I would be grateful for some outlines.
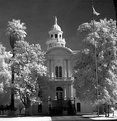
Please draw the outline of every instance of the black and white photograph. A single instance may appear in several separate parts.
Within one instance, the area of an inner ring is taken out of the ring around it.
[[[107,120],[110,121],[117,120],[117,1],[115,0],[0,0],[0,121],[73,121],[103,121]]]

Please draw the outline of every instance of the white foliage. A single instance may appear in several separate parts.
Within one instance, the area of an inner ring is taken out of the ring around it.
[[[40,75],[43,79],[43,75],[46,75],[46,70],[47,70],[45,66],[44,65],[44,55],[39,44],[33,45],[35,44],[30,45],[25,41],[19,41],[17,42],[16,43],[15,51],[17,54],[15,55],[14,64],[14,68],[16,73],[15,78],[15,85],[17,92],[17,93],[20,97],[20,98],[24,105],[26,105],[28,104],[24,101],[28,99],[27,98],[32,102],[34,102],[37,98],[39,89],[38,80],[37,80]]]
[[[100,20],[99,22],[93,21],[90,22],[92,23],[85,23],[79,26],[79,29],[78,29],[81,33],[86,31],[88,33],[83,41],[83,45],[84,49],[79,52],[75,67],[74,68],[74,72],[75,80],[74,84],[76,89],[76,93],[80,100],[87,101],[87,100],[90,101],[95,102],[97,99],[97,88],[100,93],[100,101],[111,103],[116,102],[117,98],[117,94],[114,92],[117,92],[117,45],[117,38],[116,21],[104,19],[105,20]],[[96,61],[97,63],[97,74],[98,78],[96,80]],[[98,84],[98,89],[97,86],[97,82]]]
[[[8,22],[8,26],[7,31],[10,36],[17,36],[19,40],[20,39],[22,40],[26,37],[27,33],[25,32],[26,28],[25,23],[21,23],[21,22],[22,21],[18,20],[13,19],[13,20]]]

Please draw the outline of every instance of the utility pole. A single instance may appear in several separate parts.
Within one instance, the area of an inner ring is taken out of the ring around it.
[[[99,89],[98,78],[98,71],[97,58],[97,52],[96,45],[96,41],[94,37],[95,37],[95,27],[94,29],[95,24],[94,15],[98,16],[99,15],[101,14],[97,12],[96,12],[94,8],[94,1],[93,0],[91,1],[92,3],[92,13],[93,27],[93,32],[92,30],[93,34],[93,38],[95,43],[95,72],[96,72],[95,76],[96,82],[96,88],[97,86],[96,90],[97,102],[98,103],[97,108],[97,114],[99,117],[99,90],[98,87]]]

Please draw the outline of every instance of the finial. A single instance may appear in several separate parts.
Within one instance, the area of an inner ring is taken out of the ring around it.
[[[57,23],[57,17],[55,15],[55,26]]]

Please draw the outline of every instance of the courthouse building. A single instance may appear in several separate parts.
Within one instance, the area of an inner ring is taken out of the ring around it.
[[[66,46],[66,42],[64,38],[63,37],[63,32],[57,22],[57,18],[55,16],[55,22],[49,32],[49,38],[46,43],[47,47],[47,50],[45,55],[49,79],[47,84],[45,87],[43,84],[43,94],[47,96],[45,98],[43,101],[41,106],[39,106],[43,109],[39,112],[45,114],[66,114],[85,113],[90,113],[92,112],[92,108],[90,104],[86,103],[83,103],[78,100],[75,95],[75,90],[73,86],[74,78],[72,77],[74,62],[74,58],[78,51],[74,51],[67,47]]]
[[[74,51],[67,47],[66,46],[66,42],[64,38],[63,37],[63,32],[57,22],[57,18],[55,16],[55,22],[51,29],[50,28],[48,40],[46,42],[47,50],[45,55],[46,59],[46,63],[48,74],[49,79],[46,80],[46,82],[43,78],[38,80],[41,81],[40,86],[40,87],[42,91],[42,99],[39,104],[38,102],[32,105],[30,109],[30,113],[33,115],[68,115],[72,114],[71,115],[78,113],[91,113],[93,110],[92,105],[88,103],[84,103],[79,100],[78,101],[78,97],[76,97],[74,86],[74,82],[73,71],[74,61],[78,54],[78,51]],[[0,57],[1,65],[0,64],[1,68],[4,64],[4,60],[3,57]],[[6,99],[3,100],[7,101]],[[0,104],[2,104],[1,101]]]

